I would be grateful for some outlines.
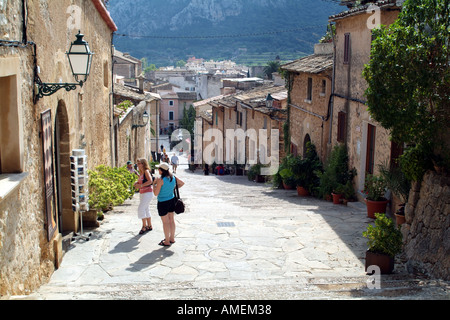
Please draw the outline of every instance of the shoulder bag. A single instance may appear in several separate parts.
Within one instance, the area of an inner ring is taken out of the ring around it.
[[[175,213],[178,214],[185,212],[185,206],[181,198],[180,197],[179,191],[176,178],[175,176],[176,184],[176,186],[174,190],[174,194],[176,199],[175,208]]]

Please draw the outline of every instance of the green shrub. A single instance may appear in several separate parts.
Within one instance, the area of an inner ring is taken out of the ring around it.
[[[376,220],[375,221],[375,225],[368,225],[367,230],[363,234],[364,237],[368,238],[368,243],[369,251],[376,253],[386,254],[392,257],[401,252],[402,248],[402,235],[399,229],[395,227],[393,220],[389,218],[384,214],[379,213],[375,213]]]
[[[318,189],[318,195],[320,198],[324,198],[329,195],[333,192],[343,188],[348,185],[349,180],[351,182],[356,174],[356,169],[349,170],[348,165],[348,156],[347,149],[345,145],[336,145],[333,149],[326,163],[325,164],[323,173],[318,171],[318,173],[320,180],[320,185]]]
[[[129,173],[125,166],[118,168],[112,168],[104,165],[100,165],[93,170],[88,170],[89,178],[89,204],[90,208],[100,211],[110,210],[114,206],[122,204],[127,198],[132,198],[135,192],[134,183],[137,179],[137,175]]]

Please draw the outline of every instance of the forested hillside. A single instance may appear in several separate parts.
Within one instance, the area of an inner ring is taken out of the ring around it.
[[[179,60],[185,60],[190,56],[214,60],[231,59],[241,64],[253,65],[264,64],[278,56],[284,61],[296,59],[313,52],[313,45],[325,34],[329,16],[345,9],[335,0],[131,0],[110,0],[107,7],[119,29],[114,38],[114,44],[120,50],[139,58],[146,57],[150,63],[160,66],[174,64]]]

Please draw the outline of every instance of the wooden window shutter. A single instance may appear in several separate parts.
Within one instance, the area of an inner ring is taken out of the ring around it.
[[[350,60],[350,33],[347,33],[343,36],[345,36],[344,43],[344,64],[349,64]]]
[[[344,142],[345,140],[346,119],[346,113],[341,111],[341,112],[338,113],[338,117],[337,140],[339,142]]]
[[[307,93],[307,100],[312,101],[312,78],[308,78]]]
[[[366,172],[370,174],[374,174],[374,165],[375,149],[375,145],[376,127],[368,123],[367,149],[366,158]]]

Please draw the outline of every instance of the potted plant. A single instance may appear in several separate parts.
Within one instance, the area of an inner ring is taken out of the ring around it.
[[[336,145],[332,151],[326,163],[325,164],[323,172],[318,171],[319,180],[318,195],[321,198],[326,198],[334,192],[341,188],[346,185],[348,181],[352,181],[354,176],[356,175],[356,169],[349,170],[348,165],[348,155],[347,150],[345,145]]]
[[[376,218],[375,213],[385,213],[388,201],[384,196],[386,190],[386,184],[384,180],[381,176],[376,176],[369,173],[366,177],[364,190],[367,195],[365,200],[367,208],[367,213],[368,217],[374,219]]]
[[[322,171],[322,164],[317,154],[316,149],[314,144],[308,142],[306,145],[306,150],[304,158],[297,157],[293,163],[293,173],[296,179],[296,183],[297,191],[300,196],[305,196],[311,194],[317,195],[317,189],[320,183],[319,175]]]
[[[395,216],[397,221],[397,225],[402,225],[405,221],[405,205],[408,200],[409,193],[411,186],[410,182],[400,168],[394,167],[390,168],[385,164],[379,166],[381,175],[386,183],[387,188],[400,200],[401,204],[399,205],[399,209],[395,212]]]
[[[291,190],[295,188],[296,184],[296,179],[295,179],[293,171],[294,163],[296,161],[295,157],[291,154],[288,154],[282,161],[279,167],[278,173],[277,173],[281,179],[281,183],[284,189]],[[279,179],[274,179],[277,180]]]
[[[380,213],[376,213],[375,225],[368,225],[367,229],[362,235],[368,239],[368,249],[366,253],[365,269],[367,270],[370,265],[377,265],[380,269],[381,274],[391,274],[394,268],[394,259],[395,255],[401,252],[402,246],[402,235],[399,229],[395,227],[393,221],[384,214]]]
[[[342,186],[343,199],[342,200],[343,204],[347,205],[347,202],[356,200],[355,190],[351,181],[347,181],[347,183],[346,184]]]
[[[264,182],[265,182],[265,176],[261,175],[261,171],[262,165],[258,163],[250,167],[250,168],[247,174],[249,181]]]
[[[340,201],[343,196],[344,190],[344,186],[341,184],[337,184],[337,185],[333,190],[331,194],[332,195],[333,203],[334,204],[338,204],[342,203]]]

